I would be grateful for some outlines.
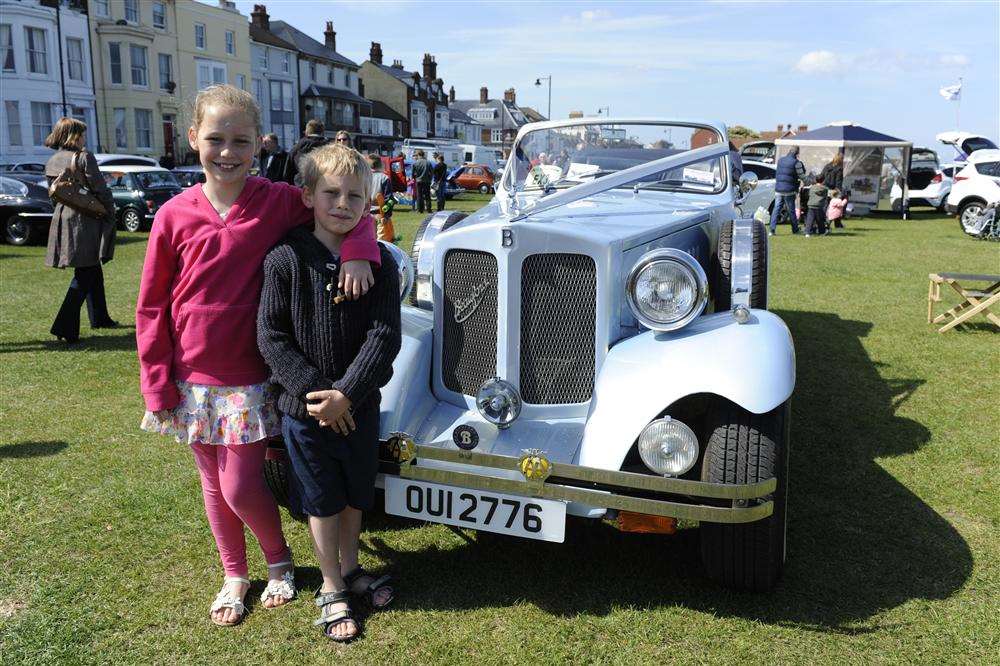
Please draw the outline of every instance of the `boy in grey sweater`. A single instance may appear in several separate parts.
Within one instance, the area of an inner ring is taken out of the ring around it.
[[[264,262],[264,280],[258,317],[258,345],[279,389],[277,405],[283,414],[282,427],[290,464],[289,492],[291,509],[307,516],[324,582],[315,601],[322,609],[318,623],[329,639],[344,643],[356,637],[360,628],[351,611],[351,597],[364,596],[374,609],[382,609],[394,599],[387,575],[377,579],[358,565],[358,542],[363,511],[372,509],[378,450],[380,388],[388,382],[401,343],[399,281],[396,264],[387,250],[381,247],[381,267],[373,267],[374,284],[366,294],[353,302],[338,293],[339,250],[344,236],[358,224],[374,224],[368,214],[372,183],[370,166],[357,151],[334,143],[317,149],[302,159],[303,201],[314,210],[315,229],[297,228],[271,250]]]

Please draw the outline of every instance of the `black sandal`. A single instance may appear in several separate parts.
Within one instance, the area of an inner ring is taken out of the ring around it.
[[[358,565],[355,569],[342,577],[344,581],[355,596],[364,597],[366,601],[373,611],[380,611],[386,609],[393,601],[395,597],[394,592],[394,587],[387,585],[393,578],[389,575],[383,575],[377,578],[365,570],[362,566]],[[389,599],[384,603],[380,605],[375,605],[374,600],[375,592],[381,589],[388,589],[390,593]],[[358,593],[353,592],[354,584],[357,580],[366,576],[371,577],[373,580],[365,589]]]
[[[349,643],[361,636],[361,626],[354,617],[349,605],[351,594],[349,590],[344,590],[336,592],[323,593],[318,590],[316,594],[315,604],[321,608],[321,617],[312,623],[317,626],[322,626],[322,631],[327,638],[338,643]],[[350,637],[340,638],[330,634],[330,629],[346,622],[352,622],[357,630]],[[329,606],[336,603],[348,603],[348,608],[337,611],[329,611]]]

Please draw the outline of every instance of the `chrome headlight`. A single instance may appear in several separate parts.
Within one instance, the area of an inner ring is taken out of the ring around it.
[[[653,250],[644,254],[630,271],[626,284],[626,292],[629,305],[637,320],[648,328],[661,331],[669,331],[679,329],[701,314],[707,302],[708,295],[706,274],[701,266],[690,254],[676,249],[667,248]]]
[[[414,275],[412,260],[404,251],[394,244],[383,241],[379,241],[380,245],[388,249],[392,255],[398,269],[400,286],[400,301],[404,302],[410,291],[413,285]]]
[[[480,413],[486,420],[502,429],[509,427],[519,416],[521,409],[521,399],[516,389],[510,382],[497,378],[493,378],[484,383],[477,393],[476,404]]]
[[[638,446],[640,456],[646,466],[656,473],[666,476],[678,476],[690,470],[697,460],[699,448],[697,438],[693,431],[683,423],[667,416],[653,421],[646,426],[639,437]]]

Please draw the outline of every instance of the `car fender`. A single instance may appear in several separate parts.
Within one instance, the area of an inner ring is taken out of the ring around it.
[[[433,313],[409,306],[403,306],[401,313],[401,348],[393,363],[393,373],[391,379],[381,390],[380,432],[383,438],[394,432],[404,432],[416,434],[418,428],[435,406],[436,402],[431,390],[431,367],[433,347]]]
[[[792,337],[785,323],[774,314],[763,310],[751,310],[750,321],[741,325],[727,312],[703,316],[681,330],[670,332],[648,331],[619,343],[610,350],[598,373],[578,459],[579,465],[617,470],[644,427],[672,404],[689,395],[705,393],[719,395],[756,414],[768,412],[789,399],[795,385],[795,358]]]

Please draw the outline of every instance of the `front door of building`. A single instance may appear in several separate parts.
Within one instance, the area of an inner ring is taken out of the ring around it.
[[[171,164],[175,164],[174,122],[175,118],[173,114],[164,114],[162,121],[163,140],[164,152],[164,158]]]

